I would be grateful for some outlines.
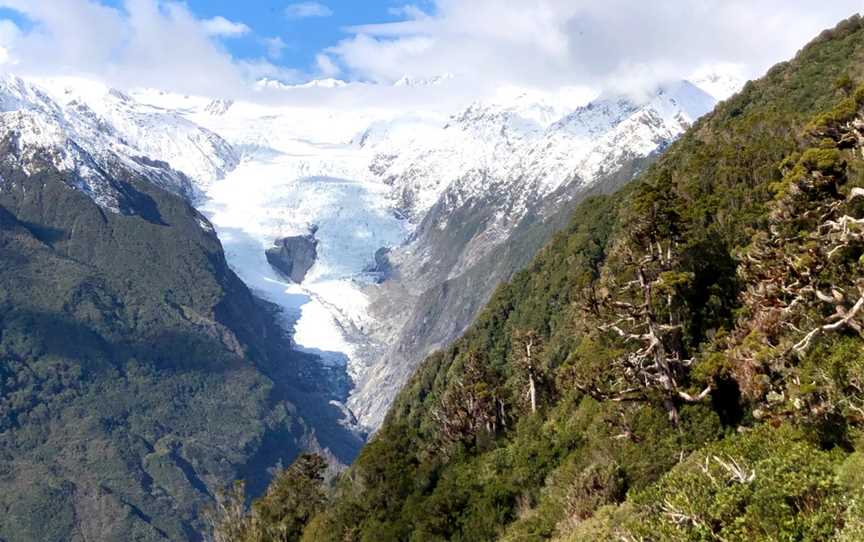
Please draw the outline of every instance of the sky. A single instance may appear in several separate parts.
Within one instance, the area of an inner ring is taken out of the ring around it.
[[[626,91],[652,85],[716,65],[736,66],[747,77],[757,77],[773,64],[789,58],[820,31],[864,8],[864,0],[600,0],[424,0],[412,3],[395,0],[245,1],[223,0],[0,0],[0,69],[21,74],[87,76],[121,87],[146,86],[219,97],[236,97],[248,93],[257,79],[268,78],[292,84],[328,77],[386,87],[405,75],[420,79],[449,74],[462,92],[484,92],[505,86],[555,90],[575,86]]]

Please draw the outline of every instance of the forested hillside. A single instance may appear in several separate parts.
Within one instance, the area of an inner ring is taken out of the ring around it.
[[[50,150],[40,151],[23,165],[14,133],[0,140],[0,412],[0,539],[9,541],[112,540],[201,540],[200,511],[212,501],[212,492],[239,477],[248,478],[254,491],[266,487],[269,466],[292,459],[302,448],[328,446],[346,462],[356,451],[341,443],[361,441],[328,417],[328,390],[317,391],[312,383],[324,381],[306,356],[292,351],[269,305],[256,299],[229,268],[220,243],[208,221],[185,200],[120,167],[112,172],[94,168],[105,180],[104,191],[117,201],[116,211],[97,205],[74,172],[61,172],[52,166]]]
[[[306,525],[303,541],[667,540],[864,540],[864,340],[864,284],[860,270],[864,259],[864,69],[864,22],[857,15],[820,36],[788,63],[781,63],[700,121],[642,176],[615,195],[592,198],[579,206],[568,229],[555,237],[529,267],[498,291],[471,329],[450,348],[429,357],[400,395],[385,424],[351,468],[336,481],[328,504]]]

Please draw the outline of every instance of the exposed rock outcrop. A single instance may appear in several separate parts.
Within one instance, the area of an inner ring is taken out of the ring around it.
[[[318,242],[314,235],[318,228],[313,227],[307,235],[284,237],[275,241],[274,246],[266,251],[267,260],[274,268],[294,282],[299,283],[303,282],[307,273],[314,264],[317,258],[317,248]]]
[[[375,252],[374,257],[374,264],[367,267],[364,271],[370,275],[377,284],[384,282],[390,275],[393,270],[393,266],[389,259],[388,255],[391,251],[391,247],[382,247]]]

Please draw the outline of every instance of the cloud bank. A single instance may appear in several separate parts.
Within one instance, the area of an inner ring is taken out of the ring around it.
[[[265,61],[243,61],[233,58],[221,44],[220,38],[235,38],[251,31],[245,24],[218,17],[204,20],[196,17],[183,3],[152,0],[125,0],[122,9],[109,7],[95,0],[0,0],[0,6],[18,11],[34,24],[25,31],[8,20],[0,22],[0,57],[5,71],[43,76],[73,75],[101,79],[118,86],[147,86],[189,93],[232,95],[245,92],[249,78],[263,76],[296,78],[298,74]]]
[[[352,35],[325,52],[347,73],[377,81],[394,81],[410,70],[415,77],[451,73],[483,80],[544,86],[564,84],[583,84],[624,87],[644,81],[683,76],[713,63],[741,64],[748,76],[757,76],[774,63],[788,58],[822,30],[863,9],[863,0],[834,0],[825,3],[808,0],[659,0],[648,2],[637,0],[535,0],[530,2],[514,0],[435,0],[431,9],[425,11],[414,5],[399,9],[405,20],[393,23],[361,25],[349,29]]]
[[[453,82],[436,91],[478,95],[505,86],[550,90],[575,86],[631,91],[665,79],[682,77],[715,64],[735,65],[748,77],[758,76],[773,63],[790,57],[816,34],[864,8],[864,0],[833,0],[827,3],[810,0],[603,0],[431,0],[390,9],[394,22],[364,24],[344,29],[346,37],[311,56],[308,67],[282,66],[284,43],[280,38],[260,36],[244,23],[219,16],[201,20],[180,0],[124,0],[122,7],[110,7],[97,0],[0,0],[0,6],[18,11],[34,24],[22,29],[9,20],[0,20],[0,69],[34,75],[80,75],[101,79],[117,86],[148,86],[183,92],[230,97],[249,95],[255,79],[266,77],[294,83],[317,77],[334,77],[370,83],[391,83],[407,75],[415,79],[454,74]],[[298,2],[284,8],[286,31],[303,24],[302,18],[332,16],[332,10],[319,2]],[[224,46],[231,39],[251,36],[264,46],[261,59],[237,59]],[[356,96],[367,96],[374,85],[365,84]]]

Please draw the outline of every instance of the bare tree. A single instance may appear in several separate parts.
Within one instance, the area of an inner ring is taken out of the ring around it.
[[[513,333],[513,348],[516,365],[527,381],[526,395],[532,414],[537,412],[537,395],[538,381],[543,371],[540,365],[540,358],[543,347],[543,338],[533,330],[524,331],[518,330]]]
[[[247,513],[245,483],[241,481],[237,481],[231,486],[217,494],[215,505],[204,512],[204,519],[209,529],[209,539],[213,542],[241,542],[247,540],[254,539],[252,517]]]
[[[785,212],[779,211],[775,213],[770,235],[756,240],[745,254],[740,273],[750,284],[742,298],[754,314],[764,319],[770,317],[779,322],[782,328],[800,332],[799,326],[807,323],[806,309],[826,305],[833,309],[833,313],[803,336],[790,350],[802,356],[820,333],[848,327],[861,333],[861,324],[857,319],[864,303],[864,284],[859,279],[853,284],[841,284],[831,281],[827,274],[845,250],[854,245],[864,245],[864,219],[857,219],[845,214],[837,216],[852,200],[864,196],[864,190],[855,188],[848,198],[823,201],[804,211],[797,205]],[[801,216],[820,215],[823,222],[811,231],[800,234],[782,235],[782,221],[800,221]],[[803,181],[793,191],[814,191],[813,182]],[[786,216],[794,212],[794,217]]]

